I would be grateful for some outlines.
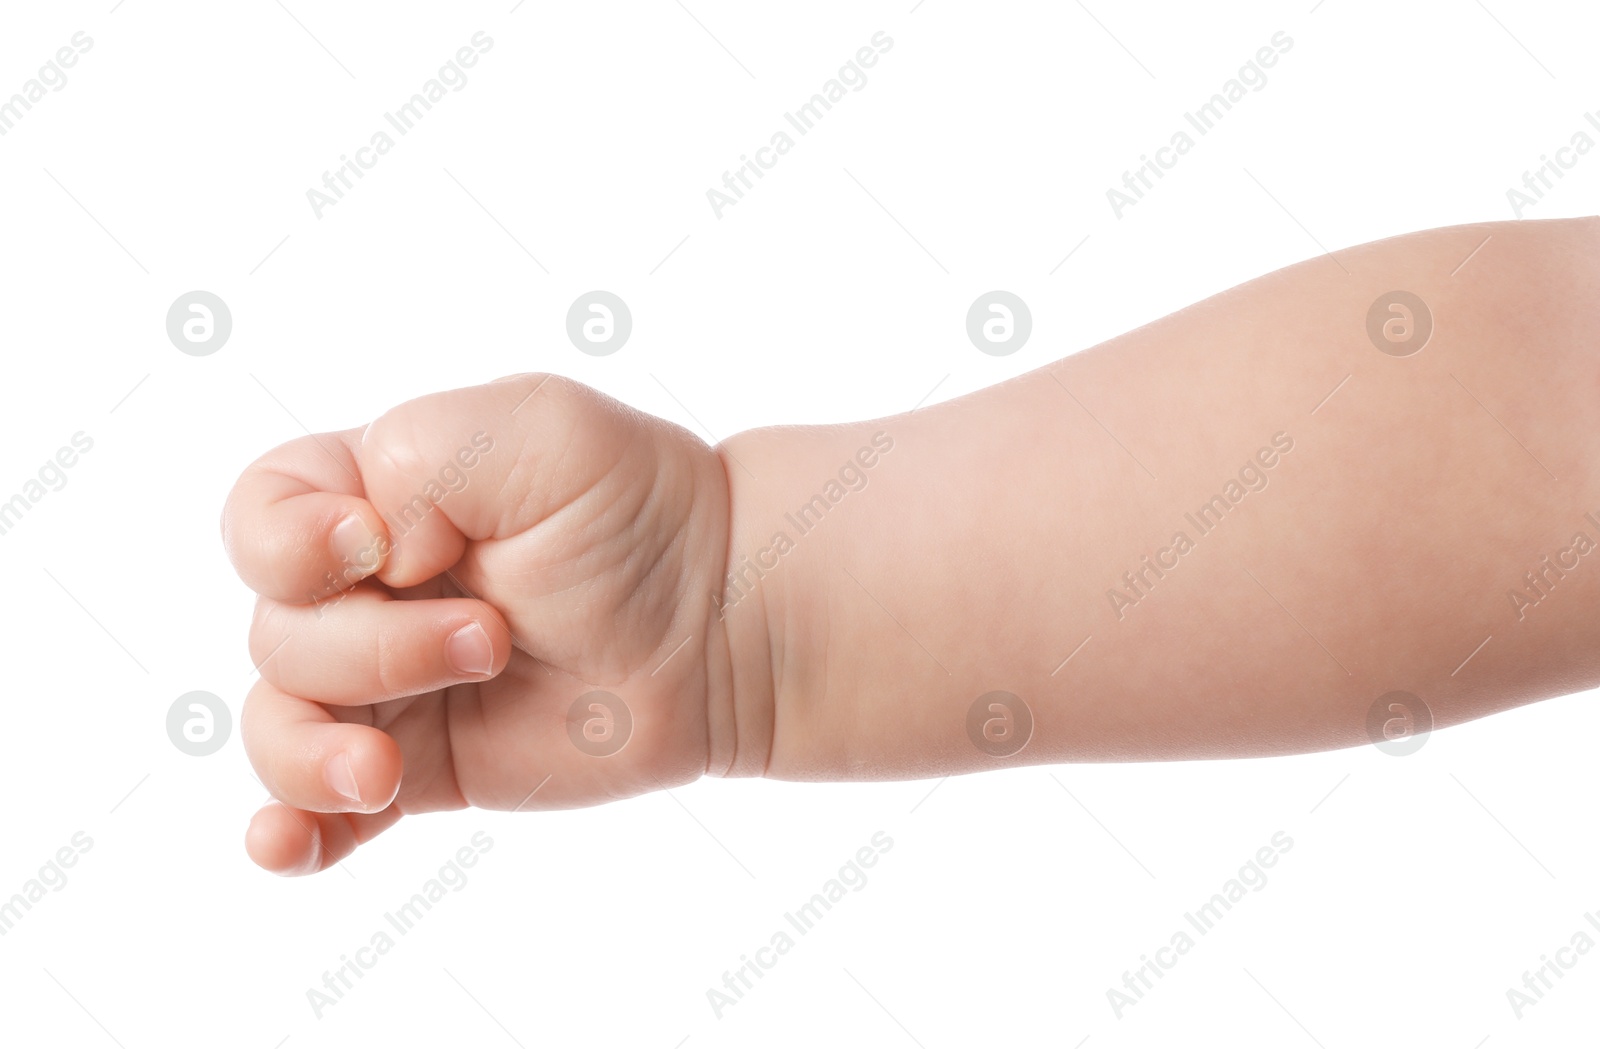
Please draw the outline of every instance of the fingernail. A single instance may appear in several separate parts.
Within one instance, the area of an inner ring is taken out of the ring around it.
[[[325,781],[333,791],[358,806],[362,806],[362,801],[348,752],[341,752],[328,760],[324,767]]]
[[[461,628],[449,637],[445,645],[447,659],[452,668],[462,676],[479,677],[488,675],[492,671],[493,655],[492,645],[482,625],[476,621]]]
[[[330,540],[331,551],[349,566],[352,573],[359,573],[355,578],[364,578],[377,570],[381,563],[381,553],[377,540],[359,514],[352,513],[341,519],[332,530]]]

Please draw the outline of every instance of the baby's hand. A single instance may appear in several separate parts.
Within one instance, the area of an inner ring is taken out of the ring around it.
[[[262,676],[245,701],[241,730],[250,761],[274,798],[251,821],[246,848],[260,866],[284,874],[314,873],[334,863],[406,814],[463,807],[530,810],[583,806],[682,784],[733,765],[732,672],[728,642],[711,596],[720,593],[728,542],[728,479],[719,455],[685,431],[558,376],[529,375],[425,397],[395,408],[366,428],[294,440],[259,459],[239,478],[223,513],[224,542],[240,577],[260,595],[249,644]]]

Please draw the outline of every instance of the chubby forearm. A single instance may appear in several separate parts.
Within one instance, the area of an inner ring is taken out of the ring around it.
[[[1600,682],[1600,400],[1600,219],[1452,227],[1340,251],[1274,273],[1021,378],[941,405],[857,425],[753,430],[724,445],[734,509],[727,584],[718,599],[738,665],[747,667],[740,750],[780,779],[926,776],[1023,763],[1267,755],[1366,743],[1373,704],[1393,691],[1418,697],[1436,728]],[[1395,290],[1412,294],[1410,316],[1386,308]]]

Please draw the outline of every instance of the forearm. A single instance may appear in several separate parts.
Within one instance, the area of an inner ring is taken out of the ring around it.
[[[755,430],[727,443],[735,518],[722,620],[761,616],[773,676],[769,775],[786,778],[914,776],[1031,762],[1272,754],[1366,743],[1373,701],[1396,689],[1421,697],[1439,726],[1600,682],[1600,556],[1569,552],[1578,533],[1600,544],[1599,449],[1600,221],[1571,221],[1444,229],[1342,251],[1273,274],[1014,381],[928,409],[854,426]],[[1402,357],[1378,351],[1366,330],[1369,307],[1393,289],[1413,291],[1431,308],[1434,330],[1424,350]],[[997,689],[1022,698],[1034,723],[1026,748],[1002,759],[978,749],[966,730],[973,701]]]

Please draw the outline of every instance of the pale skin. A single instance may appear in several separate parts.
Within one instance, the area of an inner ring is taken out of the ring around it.
[[[1600,683],[1600,554],[1576,539],[1599,540],[1600,428],[1600,218],[1454,226],[1346,249],[1287,268],[1001,385],[918,411],[852,425],[755,429],[712,449],[686,431],[558,376],[526,375],[409,401],[365,427],[289,442],[246,469],[224,509],[224,541],[241,578],[260,595],[249,646],[262,671],[242,714],[246,751],[274,800],[254,816],[245,844],[257,864],[284,875],[321,871],[407,814],[472,806],[526,811],[597,804],[714,775],[811,780],[916,778],[1035,763],[1272,755],[1368,744],[1374,702],[1397,689],[1420,698],[1437,728]],[[1369,309],[1395,289],[1420,297],[1433,321],[1426,346],[1404,355],[1380,351],[1367,331]],[[996,755],[968,731],[973,704],[996,690],[1018,696],[1033,724],[1020,751]],[[580,746],[592,690],[618,696],[633,722],[619,751]],[[1187,518],[1220,494],[1224,504],[1198,525]]]

